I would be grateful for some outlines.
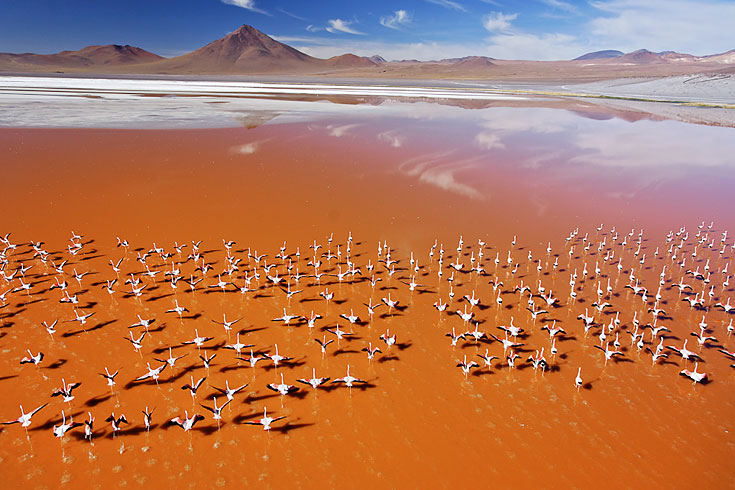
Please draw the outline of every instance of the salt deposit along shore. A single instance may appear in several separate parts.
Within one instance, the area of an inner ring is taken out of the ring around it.
[[[240,120],[232,114],[254,109],[293,113],[296,106],[310,113],[339,111],[339,107],[304,103],[305,99],[363,105],[359,110],[368,111],[382,101],[424,101],[458,105],[479,104],[513,104],[531,100],[543,104],[551,98],[581,100],[616,111],[631,111],[659,118],[710,125],[735,126],[735,80],[727,74],[649,79],[620,79],[585,84],[511,83],[498,84],[491,81],[413,81],[370,83],[358,79],[323,80],[311,78],[306,82],[296,82],[292,79],[259,81],[252,78],[233,80],[209,79],[186,80],[179,77],[147,79],[133,78],[0,77],[0,125],[8,127],[104,127],[111,112],[118,114],[114,127],[160,127],[161,121],[168,121],[168,127],[198,127],[198,121],[208,126],[227,127],[240,124]]]
[[[600,103],[612,108],[637,110],[657,115],[663,118],[695,123],[729,126],[735,126],[735,77],[731,74],[698,74],[687,76],[678,76],[658,78],[634,78],[616,79],[590,83],[565,85],[561,89],[579,94],[592,95]]]

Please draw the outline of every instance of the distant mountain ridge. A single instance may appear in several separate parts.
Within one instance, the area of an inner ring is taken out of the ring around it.
[[[650,63],[704,62],[727,63],[735,63],[735,49],[722,53],[704,56],[696,56],[689,54],[670,51],[653,52],[646,49],[640,49],[632,52],[626,53],[616,50],[605,50],[588,53],[574,59],[573,61],[592,60],[613,60],[610,62],[637,63],[641,64]]]
[[[577,61],[597,59],[616,58],[624,55],[623,51],[613,50],[602,50],[600,51],[591,52],[583,55],[574,59],[573,61]]]
[[[98,45],[88,46],[77,51],[63,51],[58,55],[72,55],[84,57],[96,63],[131,64],[149,62],[164,59],[163,57],[138,47],[127,45]]]
[[[442,59],[439,63],[448,63],[460,67],[470,67],[474,68],[489,67],[494,65],[493,60],[495,59],[484,56],[465,56],[467,57]]]
[[[250,25],[242,25],[238,29],[191,52],[177,57],[165,58],[140,48],[128,45],[115,45],[89,46],[76,51],[66,51],[45,55],[29,53],[0,53],[0,72],[24,73],[39,72],[69,72],[80,73],[202,75],[211,74],[243,75],[248,74],[324,74],[353,71],[357,76],[438,77],[535,77],[544,70],[556,77],[576,76],[582,78],[616,75],[637,76],[645,70],[662,74],[671,74],[690,71],[723,70],[727,73],[735,67],[718,68],[719,65],[735,64],[735,50],[707,56],[695,56],[669,51],[658,53],[643,49],[627,53],[616,50],[605,50],[588,53],[569,61],[548,61],[502,60],[484,56],[470,56],[429,61],[408,60],[386,61],[380,54],[366,57],[348,53],[326,59],[317,58],[276,40]]]
[[[327,65],[338,68],[355,67],[369,67],[376,66],[378,63],[370,58],[362,57],[352,54],[345,54],[343,55],[337,56],[324,60],[319,60],[325,62]]]
[[[0,53],[0,70],[41,71],[45,69],[86,69],[134,66],[144,72],[194,74],[195,73],[224,73],[228,74],[251,73],[317,72],[330,69],[362,68],[376,66],[378,62],[351,53],[326,59],[316,58],[278,41],[249,25],[243,25],[236,30],[192,52],[172,58],[165,58],[136,47],[125,45],[89,46],[77,51],[64,51],[51,55]]]
[[[45,55],[30,53],[15,54],[11,53],[0,53],[0,67],[17,66],[21,67],[25,65],[78,68],[100,65],[130,65],[153,62],[166,59],[158,55],[134,46],[110,44],[112,45],[99,45],[89,46],[76,51],[63,51],[58,53]]]

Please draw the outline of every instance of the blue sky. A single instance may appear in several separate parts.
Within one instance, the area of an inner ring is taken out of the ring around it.
[[[387,59],[435,59],[473,55],[481,55],[504,59],[570,59],[590,51],[609,49],[628,51],[644,48],[656,51],[673,50],[698,55],[719,53],[735,48],[735,0],[529,0],[520,2],[499,0],[414,0],[358,2],[351,1],[287,0],[137,0],[116,1],[0,0],[0,51],[49,53],[67,49],[77,49],[90,44],[132,44],[165,56],[184,54],[226,34],[242,24],[250,24],[277,39],[315,56],[326,57],[351,52],[360,55],[380,54]]]

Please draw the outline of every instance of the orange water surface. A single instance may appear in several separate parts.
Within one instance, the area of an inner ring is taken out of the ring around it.
[[[733,362],[719,349],[735,350],[727,325],[735,316],[714,305],[733,297],[732,266],[734,231],[732,130],[661,121],[628,121],[545,108],[453,109],[435,116],[421,103],[399,116],[340,117],[270,123],[254,128],[167,130],[57,129],[0,129],[4,202],[0,234],[9,233],[5,274],[23,266],[30,291],[10,291],[0,312],[0,420],[10,420],[46,402],[26,432],[19,424],[2,426],[0,448],[5,487],[240,486],[455,488],[465,485],[534,487],[733,487]],[[695,366],[667,348],[668,358],[654,364],[646,348],[654,350],[663,334],[665,346],[687,346],[705,360],[697,366],[710,382],[696,385],[678,373]],[[269,360],[252,367],[224,346],[236,341],[236,333],[257,352],[294,357],[276,368]],[[508,366],[499,338],[509,322],[524,329],[514,370]],[[230,387],[248,384],[223,411],[220,425],[204,408],[228,381]],[[56,439],[51,428],[61,422],[61,412],[79,422],[94,416],[94,438],[85,440],[82,426]],[[352,375],[367,381],[350,388],[333,382],[317,389],[296,383],[297,378],[345,376],[348,364]],[[643,350],[632,344],[629,332],[653,321],[652,307],[663,309],[656,322],[670,329],[655,338],[645,329]],[[619,338],[622,355],[606,363],[598,334],[619,314],[606,343]],[[167,356],[186,356],[155,381],[132,381]],[[138,353],[126,339],[139,316],[154,319]],[[167,422],[185,412],[205,416],[189,433]],[[314,339],[335,338],[325,329],[337,326],[354,334],[329,345],[324,355]],[[82,383],[69,403],[50,395],[63,381]],[[354,265],[362,274],[293,279],[293,273],[313,275],[315,254],[322,273],[337,274]],[[164,273],[178,267],[183,278],[203,278],[194,291],[182,279],[174,290]],[[281,377],[301,390],[283,397],[266,388]],[[245,423],[259,420],[264,407],[278,420],[269,432]],[[67,281],[79,304],[63,304],[55,279]],[[297,315],[321,314],[313,329],[302,320],[279,322],[284,311]],[[398,308],[379,307],[371,318],[364,304],[389,297],[399,301]],[[123,282],[132,273],[148,286],[137,299]],[[124,414],[129,422],[114,438],[107,416]],[[486,337],[459,339],[455,346],[445,334],[476,329]],[[543,347],[548,369],[534,369],[527,358]],[[556,336],[556,355],[544,326],[555,322],[567,332]],[[38,366],[18,363],[28,350],[46,355]],[[206,376],[195,401],[183,384]],[[694,336],[704,316],[709,340],[701,347]],[[119,372],[112,392],[101,375],[105,368]],[[197,335],[214,337],[200,348],[181,344]],[[456,363],[466,358],[482,364],[465,375]],[[189,256],[198,240],[208,271]],[[596,319],[588,333],[577,316],[586,311]],[[72,231],[82,235],[80,253],[70,253]],[[0,278],[1,293],[19,286],[19,272],[10,282]],[[214,322],[223,318],[240,320],[229,333]],[[151,252],[144,265],[136,259],[155,245],[172,256]],[[74,310],[94,314],[84,326],[74,320]],[[682,300],[699,293],[704,305],[695,309]],[[150,432],[143,425],[144,408],[154,409]],[[370,360],[362,349],[370,343],[383,351]],[[190,310],[181,317],[167,312],[176,302]],[[390,348],[379,337],[388,330],[398,337]],[[528,298],[548,312],[531,317]],[[477,354],[500,356],[488,369]],[[648,287],[646,300],[625,285]],[[52,336],[40,324],[59,319]],[[217,354],[208,370],[198,356]],[[559,300],[549,307],[538,287]],[[228,255],[242,260],[226,274]],[[249,293],[238,291],[256,271]],[[474,311],[470,324],[454,312]],[[432,307],[436,301],[450,303],[443,313]],[[115,273],[108,262],[121,260],[121,272]],[[267,276],[277,273],[283,280],[277,287]],[[680,281],[692,286],[693,292],[679,292]],[[583,383],[578,390],[574,381],[580,366]],[[103,286],[117,278],[112,296]],[[360,316],[354,326],[340,314]],[[319,294],[327,290],[335,294],[329,303]],[[463,295],[481,298],[473,308]],[[612,305],[598,313],[594,301]],[[52,268],[66,259],[62,275]],[[233,284],[217,289],[218,277]],[[288,298],[285,284],[300,292]],[[227,253],[222,240],[237,242]],[[34,254],[31,241],[48,256]],[[569,279],[576,273],[573,299]],[[389,249],[392,270],[384,265]],[[118,248],[116,236],[130,245]],[[177,254],[174,243],[188,245]]]

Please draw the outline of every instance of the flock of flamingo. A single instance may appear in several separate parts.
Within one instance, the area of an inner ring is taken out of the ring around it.
[[[311,364],[305,377],[293,376],[294,369],[321,356],[366,357],[370,361],[410,346],[400,323],[419,307],[417,296],[430,295],[434,300],[434,325],[421,334],[427,337],[446,336],[457,351],[446,369],[458,367],[465,380],[492,371],[530,368],[549,376],[567,376],[570,390],[586,387],[581,366],[557,363],[565,350],[580,344],[599,354],[599,369],[616,369],[611,363],[648,361],[657,369],[670,370],[699,385],[715,381],[715,373],[703,367],[715,355],[735,359],[727,346],[733,327],[729,265],[735,245],[726,232],[701,222],[696,228],[673,230],[654,246],[642,230],[619,231],[601,226],[584,234],[575,228],[555,250],[549,242],[534,252],[517,244],[515,237],[507,249],[494,248],[482,240],[466,244],[462,235],[453,249],[436,240],[422,253],[396,250],[383,240],[374,249],[354,240],[350,232],[342,243],[330,237],[290,251],[285,241],[273,257],[222,239],[222,248],[203,250],[201,242],[135,248],[120,237],[107,255],[99,254],[94,241],[72,232],[65,250],[48,250],[44,242],[15,243],[10,234],[2,236],[0,312],[3,331],[14,330],[17,340],[3,343],[20,365],[13,380],[22,399],[19,414],[2,414],[2,418],[26,428],[45,415],[44,425],[59,439],[71,432],[91,442],[103,435],[114,437],[137,425],[151,431],[157,414],[168,413],[160,422],[190,431],[208,422],[218,427],[225,417],[268,430],[290,422],[275,409],[247,402],[255,389],[270,390],[283,402],[291,397],[331,391],[341,385],[347,390],[375,387],[378,377],[360,379],[352,363],[340,364],[340,372],[321,373]],[[179,388],[190,394],[193,408],[173,416],[164,394],[158,407],[127,405],[103,416],[111,431],[99,431],[92,411],[101,390],[115,394],[121,373],[128,391],[140,385],[157,385],[168,375],[171,382],[184,378]],[[111,368],[112,356],[92,370],[65,366],[72,375],[57,379],[45,375],[75,337],[97,338],[99,352],[113,351],[109,342],[127,343],[143,365]],[[247,342],[251,331],[240,327],[243,300],[251,312],[265,301],[278,302],[282,315],[255,329],[288,329],[288,335],[306,335],[312,347],[300,352],[285,352],[275,343],[257,346]],[[193,311],[192,297],[219,294],[231,311]],[[108,294],[114,310],[92,300],[94,287]],[[40,377],[52,388],[45,392],[25,388]],[[234,400],[249,404],[248,412],[231,415]],[[224,373],[235,370],[240,379],[231,385]],[[682,320],[696,313],[702,320],[695,326]],[[48,333],[42,349],[37,331]],[[21,322],[32,313],[39,323]],[[109,318],[111,310],[120,312],[119,318]],[[268,372],[262,382],[257,370]],[[113,329],[120,335],[100,335]],[[415,334],[410,343],[423,342]],[[122,322],[126,314],[136,321]]]

